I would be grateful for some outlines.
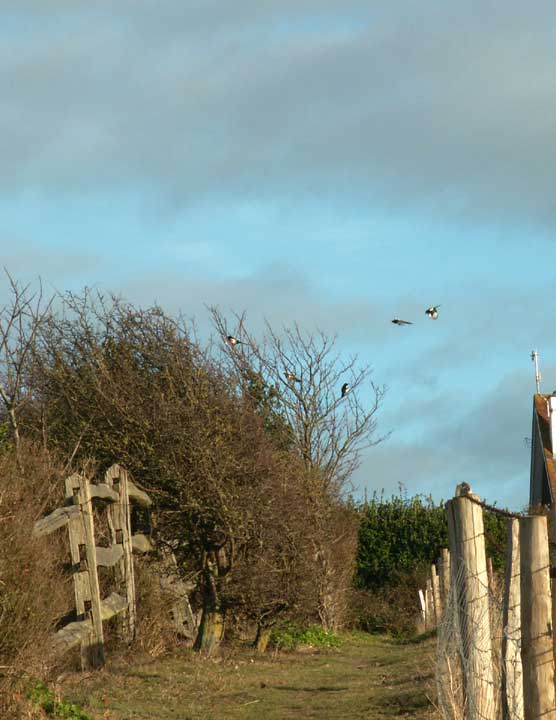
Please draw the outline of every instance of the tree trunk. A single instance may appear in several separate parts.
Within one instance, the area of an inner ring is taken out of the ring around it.
[[[263,626],[259,624],[257,628],[257,635],[254,644],[256,649],[259,654],[264,654],[267,648],[271,635],[271,628]]]
[[[194,646],[195,649],[209,655],[219,646],[223,637],[225,620],[224,615],[220,606],[214,573],[216,572],[216,564],[208,562],[205,572],[205,580],[203,596],[203,604],[201,620]]]
[[[204,606],[200,625],[194,647],[197,650],[202,652],[207,655],[211,655],[219,646],[223,636],[224,630],[224,615],[221,611]]]

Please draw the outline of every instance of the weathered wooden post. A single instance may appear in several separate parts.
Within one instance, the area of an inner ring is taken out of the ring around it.
[[[492,596],[497,597],[497,581],[496,576],[494,571],[492,557],[488,556],[487,559],[487,572],[489,589]]]
[[[74,474],[65,480],[66,497],[71,498],[73,503],[80,507],[80,513],[73,515],[68,523],[70,547],[72,561],[76,608],[78,620],[91,620],[91,631],[81,643],[81,659],[82,669],[101,667],[105,662],[100,593],[97,570],[97,565],[92,504],[89,482],[87,478],[79,474]]]
[[[435,628],[434,605],[433,593],[432,584],[432,580],[429,576],[426,581],[425,597],[426,619],[426,624],[425,631],[431,630]]]
[[[547,524],[546,517],[537,515],[519,519],[520,546],[521,604],[521,652],[523,672],[524,720],[556,720],[554,678],[554,667],[552,621]]]
[[[435,627],[438,627],[441,617],[442,612],[442,608],[440,594],[440,588],[439,579],[436,567],[433,563],[431,566],[431,579],[432,593],[434,609],[434,619]]]
[[[449,601],[450,585],[450,556],[448,548],[443,548],[438,562],[438,569],[440,593],[441,601],[442,605],[446,605]]]
[[[494,689],[492,650],[490,627],[488,582],[486,562],[483,514],[482,506],[463,495],[446,502],[452,571],[452,582],[456,583],[454,594],[457,598],[458,623],[461,636],[461,652],[466,694],[467,719],[472,720],[493,720],[496,712]]]
[[[520,560],[519,531],[519,521],[515,519],[509,519],[507,525],[507,547],[504,590],[503,611],[502,662],[503,716],[504,720],[523,720],[524,716],[523,701],[523,689],[522,666],[520,649],[521,629]]]

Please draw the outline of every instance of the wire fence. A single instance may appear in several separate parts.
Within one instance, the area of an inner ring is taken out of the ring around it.
[[[552,625],[553,607],[551,593],[549,548],[546,517],[508,514],[506,562],[504,578],[497,576],[486,558],[483,518],[483,504],[475,497],[458,496],[447,503],[450,550],[450,583],[442,598],[442,613],[437,623],[438,637],[436,674],[438,706],[443,720],[556,720],[554,681],[554,651]]]
[[[504,584],[495,578],[494,587],[481,577],[475,577],[478,593],[476,602],[469,603],[466,599],[469,581],[464,568],[460,568],[452,580],[449,593],[444,603],[443,612],[438,628],[437,659],[436,675],[438,704],[442,717],[446,720],[501,720],[505,718],[513,720],[523,720],[523,700],[520,628],[508,626],[504,600]]]

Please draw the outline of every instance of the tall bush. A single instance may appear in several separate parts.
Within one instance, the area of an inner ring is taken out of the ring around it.
[[[374,494],[370,501],[361,505],[359,509],[361,518],[355,583],[357,587],[372,589],[399,582],[400,578],[415,577],[419,582],[419,569],[436,562],[442,548],[448,547],[447,519],[443,500],[436,504],[431,497],[419,495],[408,497],[404,492],[387,498],[383,495]],[[485,511],[485,531],[488,555],[492,557],[494,568],[499,569],[503,568],[506,537],[506,519],[501,515]]]

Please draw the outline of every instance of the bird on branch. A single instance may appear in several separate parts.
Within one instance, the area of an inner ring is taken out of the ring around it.
[[[347,382],[343,384],[341,388],[341,396],[342,398],[346,396],[349,393],[351,389],[349,383],[348,384]]]
[[[246,344],[233,336],[232,335],[228,335],[226,339],[228,343],[230,346],[234,347],[239,344]]]

